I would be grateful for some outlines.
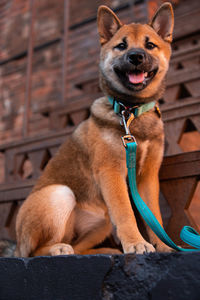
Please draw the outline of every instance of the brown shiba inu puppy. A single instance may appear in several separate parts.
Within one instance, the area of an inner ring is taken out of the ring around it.
[[[114,13],[107,7],[101,6],[98,11],[98,26],[101,46],[100,67],[100,84],[106,96],[95,101],[91,108],[91,117],[81,124],[62,146],[56,155],[49,163],[32,192],[22,206],[18,214],[16,227],[17,235],[17,255],[24,256],[98,253],[118,253],[113,249],[93,249],[93,247],[101,242],[111,234],[114,225],[117,235],[121,242],[124,253],[134,252],[139,253],[170,250],[148,229],[150,243],[145,241],[138,229],[128,194],[125,150],[121,142],[121,137],[124,133],[124,129],[120,124],[120,116],[114,113],[112,106],[109,102],[107,96],[111,96],[127,107],[139,106],[152,100],[156,101],[162,96],[164,89],[164,81],[170,57],[173,26],[173,13],[171,4],[165,3],[158,11],[149,25],[135,24],[123,25]],[[163,142],[164,138],[162,121],[153,108],[133,120],[130,127],[131,132],[135,137],[138,143],[137,156],[137,181],[139,193],[162,225],[162,222],[159,206],[159,183],[158,174],[163,154]]]

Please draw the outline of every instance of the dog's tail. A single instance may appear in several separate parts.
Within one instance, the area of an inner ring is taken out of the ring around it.
[[[0,240],[0,257],[15,257],[16,246],[16,242],[9,240],[5,239],[1,239],[3,240]]]

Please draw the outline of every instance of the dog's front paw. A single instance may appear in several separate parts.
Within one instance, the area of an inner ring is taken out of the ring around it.
[[[140,241],[140,242],[128,244],[123,245],[124,254],[125,253],[129,253],[142,254],[146,253],[155,252],[155,248],[149,243],[145,241]]]
[[[74,251],[71,245],[63,243],[57,243],[59,244],[54,244],[49,250],[49,255],[53,256],[62,255],[67,255],[74,254]]]
[[[165,253],[163,252],[168,253],[176,251],[172,248],[161,242],[159,243],[157,243],[155,244],[156,252],[161,252]]]

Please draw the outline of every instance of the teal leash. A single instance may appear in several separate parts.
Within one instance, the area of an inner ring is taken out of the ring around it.
[[[142,199],[139,194],[137,189],[136,178],[136,157],[137,143],[133,140],[133,136],[130,135],[129,138],[126,134],[126,138],[123,137],[123,144],[125,144],[126,153],[126,157],[128,172],[129,185],[131,190],[132,200],[136,207],[139,212],[145,221],[152,230],[160,239],[163,242],[170,247],[178,251],[187,252],[196,251],[200,251],[200,236],[196,230],[189,226],[184,226],[180,233],[180,237],[184,242],[197,249],[185,249],[178,246],[172,241],[158,221],[151,211]]]
[[[196,230],[189,226],[184,226],[180,233],[180,237],[185,243],[197,249],[185,249],[178,246],[172,241],[158,221],[151,211],[142,199],[139,194],[137,189],[136,178],[136,158],[137,144],[134,136],[130,132],[129,127],[132,121],[135,117],[132,112],[128,112],[129,116],[128,120],[126,122],[127,116],[127,111],[123,110],[121,113],[123,123],[125,129],[126,135],[122,137],[123,144],[126,150],[126,161],[128,170],[128,174],[129,184],[131,192],[132,197],[132,201],[143,218],[144,220],[152,230],[160,239],[164,243],[170,247],[178,251],[187,252],[196,251],[200,251],[200,236]]]

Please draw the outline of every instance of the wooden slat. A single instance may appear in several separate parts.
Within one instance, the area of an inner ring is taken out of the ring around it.
[[[167,87],[168,87],[179,84],[184,83],[186,82],[195,80],[200,78],[200,74],[199,70],[193,70],[193,71],[189,73],[188,70],[184,70],[181,72],[178,73],[180,74],[168,75],[167,78]]]
[[[174,120],[184,118],[188,118],[193,116],[200,115],[200,98],[187,98],[187,101],[185,98],[185,100],[174,103],[171,103],[167,105],[163,105],[161,110],[162,112],[162,118],[165,123],[168,122],[170,122]]]
[[[34,180],[29,180],[25,181],[20,181],[15,183],[9,184],[0,185],[0,203],[7,202],[11,202],[15,201],[24,200],[30,192],[32,188],[36,181]]]
[[[160,180],[169,180],[177,178],[182,178],[189,177],[200,176],[200,151],[197,151],[193,152],[185,153],[173,156],[165,157],[160,171]]]

